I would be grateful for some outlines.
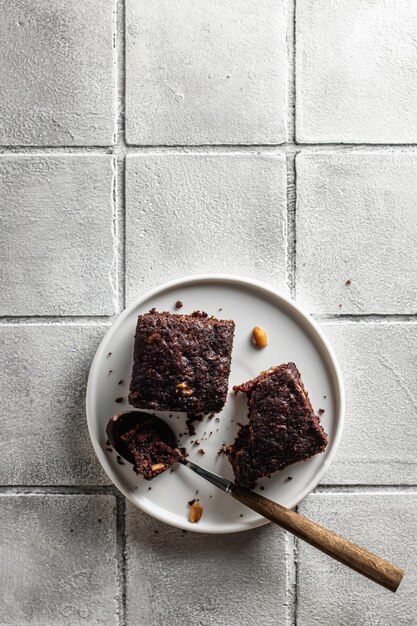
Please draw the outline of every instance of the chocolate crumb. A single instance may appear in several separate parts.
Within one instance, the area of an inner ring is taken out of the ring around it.
[[[325,410],[322,408],[321,407],[318,411],[319,416],[320,415],[324,414]]]
[[[179,300],[177,300],[175,304],[175,308],[177,309],[181,309],[183,306],[183,302]]]
[[[198,488],[195,493],[196,496],[198,493]]]
[[[108,438],[105,443],[106,446],[110,446],[111,444],[110,440]]]
[[[243,516],[243,514],[240,514],[241,519]]]
[[[106,449],[108,452],[112,452],[113,449],[110,447],[106,447]]]
[[[112,354],[112,352],[109,352],[107,356],[108,357],[110,357]]]
[[[200,443],[197,439],[195,440],[193,445],[198,446],[200,445]]]
[[[222,311],[224,309],[220,308],[219,307],[218,311]]]
[[[264,486],[260,486],[260,490],[263,491],[265,489]]]
[[[350,284],[351,286],[352,282],[349,278],[347,281],[346,279],[345,285],[349,286]]]
[[[121,461],[122,459],[120,455],[117,455],[116,459],[117,461]]]
[[[118,383],[118,385],[122,385],[124,381],[122,380],[121,379]]]
[[[200,448],[198,451],[199,454],[201,455],[205,455],[205,453],[204,449]]]
[[[322,397],[325,399],[328,397],[325,395]]]
[[[172,469],[171,468],[170,473],[173,473],[174,471],[174,469]]]
[[[220,420],[217,416],[215,419],[215,422],[219,423]]]
[[[113,370],[109,370],[108,374],[111,374]]]
[[[152,488],[153,487],[148,487],[148,490],[151,490]]]
[[[124,461],[120,460],[117,460],[117,463],[120,465],[124,465],[125,464]]]
[[[212,495],[209,495],[209,498],[212,498]]]
[[[115,403],[122,403],[124,399],[123,397],[119,397],[115,399]]]
[[[287,481],[289,481],[293,480],[293,477],[292,476],[288,476],[287,479]]]

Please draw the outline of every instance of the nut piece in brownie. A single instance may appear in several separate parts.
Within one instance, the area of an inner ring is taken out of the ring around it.
[[[195,413],[219,412],[222,408],[226,400],[231,361],[231,355],[234,331],[234,322],[230,320],[218,320],[198,311],[190,315],[172,314],[168,312],[158,312],[154,309],[138,318],[135,338],[134,361],[130,386],[129,401],[134,407]]]
[[[299,372],[294,363],[289,363],[273,367],[252,380],[234,387],[235,392],[242,391],[248,395],[249,423],[241,427],[233,445],[228,448],[228,457],[233,469],[237,484],[246,487],[253,487],[257,479],[266,476],[291,464],[305,460],[325,450],[327,443],[327,436],[320,423],[319,417],[315,415],[306,391],[301,380]]]

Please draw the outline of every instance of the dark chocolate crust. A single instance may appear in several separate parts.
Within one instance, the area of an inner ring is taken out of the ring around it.
[[[138,317],[135,339],[134,354],[134,361],[130,386],[129,401],[134,407],[156,410],[184,411],[190,413],[219,412],[225,404],[228,387],[234,329],[234,322],[230,320],[218,320],[201,312],[195,312],[191,316],[152,311]],[[184,384],[188,395],[177,387]]]
[[[228,448],[228,456],[233,468],[237,484],[246,487],[253,487],[257,479],[269,475],[294,463],[305,460],[325,450],[327,443],[327,436],[320,423],[319,417],[315,415],[306,391],[301,380],[299,372],[294,363],[288,363],[270,369],[252,380],[234,387],[235,392],[244,392],[248,395],[249,424],[241,427],[233,445]]]

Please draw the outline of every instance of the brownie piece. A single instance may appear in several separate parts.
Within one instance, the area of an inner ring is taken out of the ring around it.
[[[129,431],[121,437],[122,441],[126,444],[134,460],[134,471],[138,474],[142,475],[146,480],[150,480],[163,472],[175,463],[180,457],[179,449],[173,448],[162,440],[157,430],[153,427],[150,421],[147,425],[139,424],[133,429]]]
[[[299,372],[293,362],[271,368],[254,379],[243,384],[234,387],[234,391],[247,393],[249,423],[241,427],[233,445],[228,448],[228,457],[233,469],[237,484],[246,487],[253,487],[257,479],[266,476],[291,464],[305,460],[325,450],[327,443],[327,436],[320,423],[319,417],[315,415],[305,389],[302,383]]]
[[[190,315],[172,314],[168,312],[158,312],[153,309],[149,313],[138,316],[134,349],[134,361],[130,386],[129,401],[135,407],[142,408],[200,413],[217,412],[221,410],[226,400],[231,361],[231,355],[234,331],[234,322],[230,320],[218,320],[198,311]]]

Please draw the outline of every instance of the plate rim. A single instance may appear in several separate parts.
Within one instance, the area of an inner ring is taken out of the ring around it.
[[[102,450],[90,427],[94,410],[93,381],[98,364],[106,350],[105,345],[112,337],[130,314],[145,301],[162,292],[178,287],[192,284],[216,281],[225,284],[256,288],[269,294],[283,301],[289,309],[294,309],[316,334],[327,354],[329,363],[333,371],[335,397],[337,404],[337,426],[335,435],[332,441],[332,446],[321,466],[297,497],[291,508],[295,508],[308,495],[313,491],[329,468],[338,449],[344,428],[345,412],[345,393],[342,373],[335,354],[329,341],[315,319],[297,302],[289,295],[256,279],[238,275],[219,273],[204,273],[206,274],[189,275],[166,282],[146,292],[137,298],[122,311],[115,319],[102,338],[91,363],[87,381],[85,406],[88,431],[94,452],[102,468],[114,486],[136,507],[158,520],[178,528],[197,533],[212,534],[229,534],[253,529],[270,523],[268,519],[262,518],[245,526],[244,524],[233,530],[224,529],[218,525],[210,529],[199,530],[196,525],[186,525],[179,524],[154,510],[149,507],[139,505],[134,499],[130,491],[125,489],[117,476],[111,476],[102,463],[100,457]]]

